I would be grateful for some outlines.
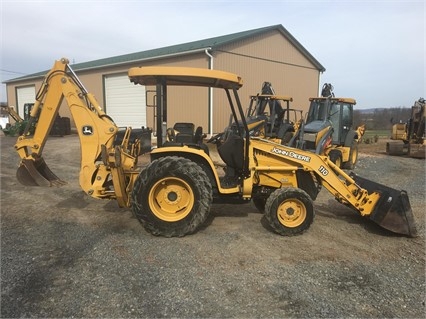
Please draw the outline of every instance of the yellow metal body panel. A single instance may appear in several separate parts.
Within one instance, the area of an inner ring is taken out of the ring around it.
[[[320,178],[324,187],[340,202],[348,203],[359,211],[363,215],[370,215],[380,196],[375,193],[370,194],[365,190],[357,186],[354,180],[342,170],[332,163],[327,156],[322,156],[309,152],[288,147],[258,138],[252,138],[251,147],[253,150],[253,161],[250,162],[250,168],[258,174],[268,174],[268,178],[274,181],[271,186],[279,181],[283,187],[292,185],[297,187],[297,182],[294,177],[296,169],[300,169],[311,172]]]
[[[204,152],[203,150],[190,147],[186,145],[181,146],[170,146],[159,148],[153,149],[150,155],[154,158],[158,156],[160,157],[167,156],[171,154],[184,157],[188,157],[189,153],[194,156],[192,158],[196,157],[200,158],[196,161],[204,161],[211,170],[218,188],[220,194],[238,194],[240,191],[240,187],[238,186],[231,188],[225,188],[221,187],[220,182],[219,175],[215,167],[216,166],[211,157]]]

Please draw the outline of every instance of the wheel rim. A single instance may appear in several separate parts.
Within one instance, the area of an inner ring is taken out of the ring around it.
[[[184,219],[191,211],[194,204],[194,194],[188,183],[179,178],[171,177],[167,177],[156,182],[151,189],[149,195],[149,204],[151,209],[155,216],[156,216],[162,220],[169,222],[174,222]]]
[[[290,199],[285,201],[278,207],[277,214],[278,219],[280,223],[286,227],[292,228],[300,226],[305,220],[307,216],[307,211],[305,205],[300,201],[296,199]]]

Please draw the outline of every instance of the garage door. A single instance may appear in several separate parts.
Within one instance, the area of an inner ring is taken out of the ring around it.
[[[105,104],[106,113],[113,119],[117,126],[121,127],[125,126],[129,126],[133,128],[139,128],[146,125],[146,110],[145,87],[140,85],[135,85],[131,83],[126,73],[118,75],[113,75],[105,76]]]
[[[18,109],[16,110],[21,117],[24,118],[24,104],[29,103],[34,103],[35,99],[35,86],[28,86],[26,87],[18,87],[17,90],[17,99]]]

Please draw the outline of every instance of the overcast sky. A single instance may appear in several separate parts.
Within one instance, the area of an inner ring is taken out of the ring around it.
[[[281,24],[327,69],[321,76],[321,83],[332,83],[336,95],[356,98],[358,108],[363,108],[411,106],[416,99],[426,96],[425,48],[426,44],[426,0],[374,1],[302,1],[264,1],[166,0],[115,0],[67,0],[0,0],[1,22],[1,81],[50,69],[54,61],[62,57],[67,57],[73,62],[78,63],[203,39],[277,24]],[[6,101],[5,84],[1,84],[0,101]]]

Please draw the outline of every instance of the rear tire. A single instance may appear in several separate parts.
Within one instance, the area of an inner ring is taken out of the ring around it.
[[[205,222],[209,214],[212,202],[212,186],[206,174],[200,166],[188,159],[184,158],[170,156],[161,158],[154,161],[139,175],[135,183],[132,195],[132,211],[147,231],[154,235],[169,237],[181,237],[194,232]]]
[[[301,189],[289,187],[291,188],[283,188],[275,190],[269,197],[265,206],[265,216],[273,230],[277,233],[284,236],[291,236],[300,234],[307,230],[313,222],[314,216],[313,202],[308,194]]]

